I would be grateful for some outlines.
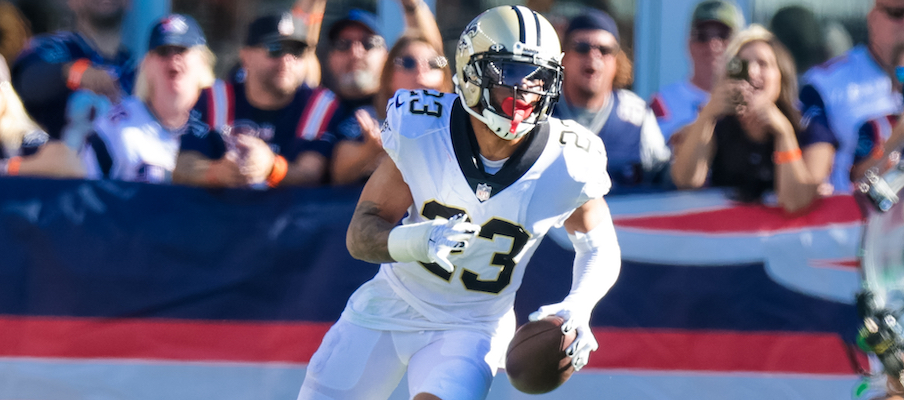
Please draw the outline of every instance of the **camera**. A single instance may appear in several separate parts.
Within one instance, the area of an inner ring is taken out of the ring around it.
[[[749,80],[748,66],[749,64],[747,60],[744,60],[738,57],[734,57],[727,63],[727,73],[729,78],[737,80]]]
[[[858,313],[863,319],[863,324],[859,329],[857,341],[863,350],[876,354],[880,361],[886,374],[900,381],[904,381],[904,357],[904,343],[901,336],[901,327],[891,311],[877,305],[873,293],[867,290],[858,293],[856,298]]]

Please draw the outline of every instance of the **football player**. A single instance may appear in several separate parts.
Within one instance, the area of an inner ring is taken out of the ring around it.
[[[565,318],[564,331],[576,330],[577,338],[568,350],[576,369],[582,368],[597,345],[590,328],[591,310],[617,279],[621,256],[609,210],[602,196],[610,189],[605,150],[599,138],[580,126],[548,117],[558,95],[562,76],[560,43],[552,26],[544,17],[523,6],[502,6],[488,10],[472,21],[461,35],[456,52],[456,95],[427,91],[399,91],[388,105],[381,141],[389,156],[365,185],[348,230],[347,245],[354,258],[382,264],[375,277],[354,292],[338,322],[329,330],[310,362],[298,399],[387,399],[407,371],[409,392],[415,400],[484,399],[515,329],[513,303],[529,259],[550,227],[565,225],[576,250],[571,291],[562,302],[541,308],[529,316],[533,321],[553,314]]]

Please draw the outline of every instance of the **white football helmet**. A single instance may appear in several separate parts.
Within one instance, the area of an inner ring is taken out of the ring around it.
[[[463,101],[465,110],[484,123],[500,137],[509,140],[518,138],[533,130],[536,125],[546,121],[560,93],[562,76],[562,53],[557,34],[552,25],[542,16],[524,6],[500,6],[485,11],[474,19],[463,32],[457,46],[454,82],[456,91]],[[513,94],[501,101],[492,101],[491,90],[498,86],[510,88]],[[519,99],[518,92],[538,94],[541,98],[534,104],[529,104]]]

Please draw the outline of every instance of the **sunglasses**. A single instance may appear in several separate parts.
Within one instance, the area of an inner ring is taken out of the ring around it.
[[[267,55],[271,58],[280,58],[287,54],[291,55],[295,58],[299,58],[304,54],[308,47],[306,44],[299,42],[274,42],[276,43],[265,44],[261,47],[267,51]]]
[[[585,55],[589,53],[593,50],[598,50],[601,56],[605,56],[614,54],[618,51],[617,47],[606,46],[602,45],[594,45],[587,42],[575,42],[571,47],[573,51],[574,51],[580,54]]]
[[[342,52],[348,51],[357,43],[361,44],[365,51],[370,51],[376,48],[384,47],[385,43],[384,39],[381,36],[373,35],[361,40],[336,39],[332,44],[333,49]]]
[[[402,68],[408,71],[414,71],[421,65],[426,65],[431,69],[437,70],[446,67],[448,63],[447,59],[442,56],[438,56],[426,59],[420,59],[410,56],[405,56],[401,57],[394,58],[394,64],[398,67]]]
[[[717,39],[721,41],[725,41],[729,39],[731,35],[731,32],[727,30],[698,30],[694,32],[693,31],[692,36],[695,41],[701,43],[706,43],[714,39]]]
[[[883,13],[891,19],[895,20],[900,21],[904,18],[904,8],[898,8],[881,6],[879,7],[883,12]]]
[[[152,52],[157,55],[161,57],[169,57],[175,55],[180,55],[185,53],[189,49],[181,46],[167,45],[159,46],[153,49]]]

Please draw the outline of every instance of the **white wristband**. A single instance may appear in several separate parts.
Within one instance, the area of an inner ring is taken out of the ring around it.
[[[437,220],[428,221],[417,223],[397,226],[391,230],[388,239],[387,245],[390,256],[397,262],[411,262],[415,261],[430,262],[428,247],[428,243],[430,235],[436,225],[445,223],[441,218]]]

